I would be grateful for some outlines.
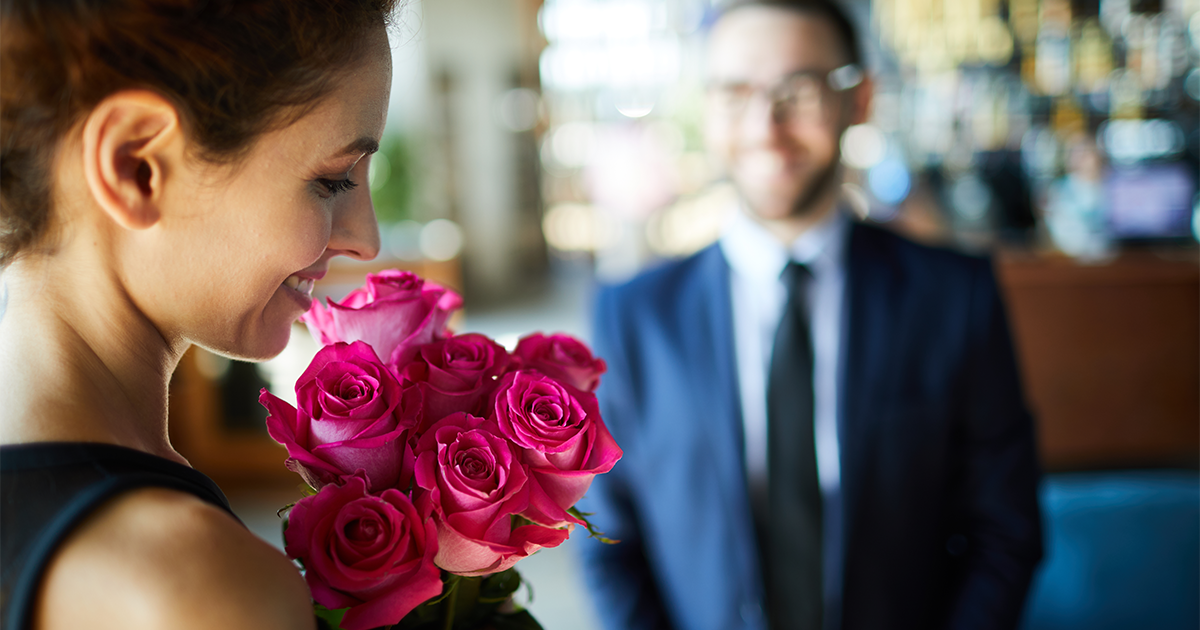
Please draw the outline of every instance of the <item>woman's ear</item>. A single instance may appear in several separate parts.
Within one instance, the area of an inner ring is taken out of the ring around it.
[[[127,229],[144,229],[155,225],[161,217],[159,204],[164,183],[170,173],[174,161],[182,158],[182,139],[178,113],[174,106],[160,95],[147,91],[122,91],[109,96],[94,108],[85,120],[82,131],[83,165],[88,189],[95,202],[117,224]]]

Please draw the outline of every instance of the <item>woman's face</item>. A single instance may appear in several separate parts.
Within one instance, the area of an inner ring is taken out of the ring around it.
[[[259,137],[245,159],[232,166],[206,166],[195,159],[166,178],[174,184],[164,187],[158,238],[146,238],[122,264],[126,287],[138,287],[131,297],[169,342],[186,341],[238,358],[259,359],[277,355],[287,344],[292,322],[310,307],[312,284],[326,273],[330,259],[338,254],[369,261],[379,252],[379,234],[367,183],[370,156],[378,146],[386,116],[391,78],[390,49],[382,26],[369,34],[370,44],[362,59],[343,70],[329,96],[295,123]]]

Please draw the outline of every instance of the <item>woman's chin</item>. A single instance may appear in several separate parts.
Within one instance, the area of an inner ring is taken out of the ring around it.
[[[254,362],[263,361],[276,357],[287,347],[295,318],[271,317],[269,312],[258,321],[256,326],[244,326],[234,334],[223,338],[213,339],[193,339],[193,343],[221,355],[238,360]]]
[[[240,361],[259,362],[271,359],[279,355],[287,345],[289,338],[286,334],[280,338],[276,335],[271,335],[266,337],[247,340],[245,339],[234,342],[215,343],[198,340],[194,341],[195,344],[216,354]]]
[[[275,357],[281,353],[289,343],[293,320],[289,320],[281,325],[277,324],[272,326],[259,337],[247,343],[245,360],[252,361],[264,361]]]

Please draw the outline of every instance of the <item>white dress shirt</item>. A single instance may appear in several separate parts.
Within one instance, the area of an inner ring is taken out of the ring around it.
[[[836,210],[786,247],[764,228],[749,218],[741,210],[732,214],[720,238],[719,245],[732,270],[730,275],[735,350],[742,410],[747,476],[753,486],[765,481],[767,473],[767,379],[775,333],[781,320],[787,296],[787,289],[781,274],[790,259],[806,265],[812,276],[806,294],[814,357],[814,436],[819,480],[823,496],[834,498],[840,489],[840,451],[837,424],[839,397],[840,352],[845,296],[846,259],[845,252],[850,223],[842,211]]]

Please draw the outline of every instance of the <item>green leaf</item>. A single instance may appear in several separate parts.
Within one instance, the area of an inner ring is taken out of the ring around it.
[[[593,513],[586,513],[579,510],[573,506],[567,510],[568,513],[582,521],[585,527],[589,533],[589,537],[594,538],[605,544],[616,544],[621,541],[605,537],[604,533],[594,528],[592,524],[588,521],[587,517],[593,515]]]
[[[522,578],[515,568],[511,568],[505,571],[491,575],[483,579],[480,589],[478,601],[482,603],[500,603],[510,598],[522,584]]]
[[[463,579],[462,576],[452,574],[443,578],[443,590],[441,595],[433,599],[427,601],[422,605],[432,606],[441,602],[447,598],[458,586],[460,581]]]
[[[536,525],[536,523],[529,519],[525,517],[515,514],[511,516],[511,525],[512,529],[516,529],[519,527],[527,525]]]
[[[527,610],[523,610],[515,613],[499,615],[494,616],[491,621],[496,630],[545,630]]]
[[[315,615],[317,620],[318,630],[340,630],[342,620],[349,608],[332,610],[314,602],[313,606]]]

